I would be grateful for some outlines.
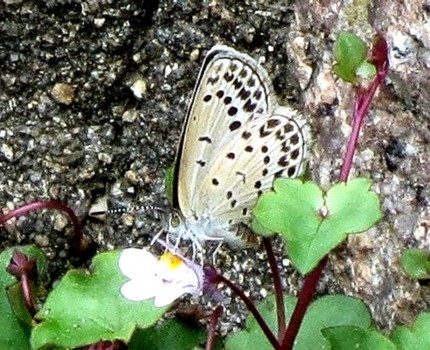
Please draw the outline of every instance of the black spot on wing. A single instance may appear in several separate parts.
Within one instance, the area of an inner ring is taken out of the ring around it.
[[[290,139],[290,143],[293,145],[297,145],[299,142],[299,138],[297,134],[294,134]]]
[[[234,78],[234,74],[227,72],[224,74],[224,78],[226,82],[231,82]]]
[[[207,83],[210,85],[214,85],[218,82],[220,77],[218,76],[220,75],[218,75],[210,77],[207,79]]]
[[[233,116],[237,114],[238,110],[236,107],[233,106],[229,108],[227,112],[227,113],[229,116]]]
[[[244,140],[248,140],[252,135],[250,132],[246,131],[244,131],[241,136]]]
[[[256,100],[260,100],[262,96],[262,91],[260,90],[256,90],[253,95],[253,96]]]
[[[237,90],[239,90],[242,86],[243,85],[242,81],[241,81],[237,79],[235,79],[233,83],[234,88]]]
[[[241,127],[241,125],[242,125],[240,121],[235,121],[233,122],[229,125],[229,127],[230,131],[234,131]]]
[[[247,69],[243,68],[242,69],[239,74],[239,77],[243,78],[243,79],[247,77],[248,72]]]
[[[290,158],[286,155],[283,155],[278,161],[278,165],[284,167],[288,166],[289,162],[288,159]]]
[[[249,97],[251,93],[250,92],[250,91],[244,88],[242,88],[237,95],[240,99],[245,100],[247,100]]]
[[[235,62],[231,62],[229,66],[229,70],[233,73],[239,68],[237,64]]]
[[[248,99],[244,105],[243,108],[245,111],[250,113],[254,111],[256,109],[257,105],[256,103],[252,103],[252,100],[250,99]]]
[[[294,130],[294,126],[290,123],[286,123],[288,124],[285,124],[283,130],[284,128],[284,133],[289,133],[293,131]]]
[[[287,172],[288,176],[291,177],[295,175],[296,173],[296,166],[293,166],[289,168]]]
[[[212,139],[211,138],[207,136],[202,136],[204,137],[200,137],[199,136],[198,141],[205,142],[209,143],[210,144],[212,143]]]
[[[293,153],[292,151],[290,155],[291,159],[296,160],[299,156],[300,153],[298,149],[294,150]]]
[[[282,122],[278,119],[269,119],[267,122],[267,127],[269,128],[273,128],[279,125]]]

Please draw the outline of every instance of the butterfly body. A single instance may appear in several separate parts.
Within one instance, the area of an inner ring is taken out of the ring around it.
[[[302,116],[292,108],[279,106],[275,100],[270,81],[266,72],[255,60],[226,46],[215,46],[208,52],[201,69],[187,114],[175,162],[173,202],[176,212],[169,225],[168,232],[178,238],[190,240],[199,247],[209,240],[226,242],[231,245],[243,245],[243,229],[252,220],[252,209],[261,193],[271,188],[274,178],[279,176],[296,177],[302,173],[307,155],[308,127]]]

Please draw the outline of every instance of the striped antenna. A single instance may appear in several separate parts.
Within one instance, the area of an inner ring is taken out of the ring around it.
[[[89,210],[89,216],[94,217],[99,219],[103,219],[107,214],[119,214],[135,212],[142,211],[146,213],[157,213],[166,214],[167,212],[161,208],[151,205],[140,205],[132,206],[124,208],[108,208],[107,199],[105,196],[96,202]]]

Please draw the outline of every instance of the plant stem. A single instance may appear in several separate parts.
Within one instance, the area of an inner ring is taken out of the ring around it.
[[[277,265],[277,261],[273,250],[272,241],[270,238],[264,237],[263,240],[263,244],[266,250],[268,256],[268,260],[272,273],[273,279],[276,298],[277,317],[278,329],[278,340],[280,341],[285,331],[286,326],[285,313],[284,298],[279,270]]]
[[[74,231],[72,237],[70,246],[72,251],[79,253],[86,250],[89,244],[84,238],[82,227],[77,217],[72,209],[66,205],[59,201],[53,200],[47,201],[36,201],[28,203],[1,216],[0,217],[0,226],[4,225],[9,219],[19,217],[29,212],[40,209],[55,209],[64,212],[69,218],[72,222]]]
[[[217,330],[217,328],[218,322],[223,312],[223,307],[219,305],[215,308],[215,309],[211,314],[210,322],[208,326],[208,338],[206,343],[205,350],[211,350],[214,348]]]
[[[275,349],[279,349],[279,344],[276,338],[273,333],[268,326],[264,319],[256,308],[254,303],[243,293],[243,291],[228,279],[221,275],[218,275],[219,282],[226,284],[236,295],[242,299],[248,309],[254,317],[265,335],[274,348]]]
[[[356,87],[355,92],[356,92],[354,109],[353,114],[353,126],[344,157],[339,180],[345,182],[348,178],[351,170],[353,158],[357,148],[359,134],[364,121],[364,118],[367,114],[370,104],[373,99],[377,89],[383,82],[388,72],[388,51],[387,44],[383,36],[378,33],[374,42],[371,60],[375,65],[377,69],[377,74],[369,88]],[[280,346],[282,350],[289,350],[293,348],[294,342],[307,309],[315,292],[317,284],[322,274],[322,272],[327,262],[326,256],[313,271],[306,278],[298,296],[298,301]]]

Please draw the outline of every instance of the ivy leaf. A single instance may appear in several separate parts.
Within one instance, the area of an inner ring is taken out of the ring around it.
[[[403,326],[398,327],[393,331],[391,335],[391,339],[397,346],[397,350],[415,350],[430,349],[430,313],[426,312],[419,315],[413,325],[409,327]]]
[[[340,327],[335,327],[323,329],[322,333],[326,339],[330,342],[330,349],[339,349],[337,350],[346,349],[357,349],[380,350],[397,350],[396,346],[391,341],[378,331],[372,328],[363,328],[355,326],[338,326]]]
[[[93,260],[91,272],[76,270],[69,270],[56,287],[49,295],[43,307],[36,316],[39,323],[33,330],[31,339],[32,349],[58,348],[76,348],[95,343],[102,340],[109,341],[120,340],[127,343],[130,339],[136,327],[145,328],[152,326],[165,312],[167,308],[156,308],[151,299],[143,302],[133,302],[126,299],[120,294],[120,288],[127,279],[119,270],[118,262],[121,251],[112,251],[97,255]]]
[[[369,190],[371,185],[370,180],[362,178],[352,180],[346,183],[340,183],[332,187],[326,194],[313,182],[303,182],[297,179],[279,179],[274,181],[274,191],[261,196],[254,210],[254,220],[252,224],[252,229],[259,234],[265,236],[269,235],[273,232],[279,233],[285,241],[287,253],[293,264],[303,275],[313,270],[324,256],[345,240],[348,234],[363,232],[375,224],[382,216],[377,195]]]
[[[311,304],[305,315],[294,345],[294,350],[317,350],[330,349],[328,340],[324,338],[322,330],[330,327],[345,326],[351,326],[363,328],[368,328],[371,324],[371,320],[369,311],[364,303],[360,299],[342,295],[333,295],[319,298]],[[273,348],[262,332],[261,328],[253,317],[248,316],[245,329],[228,336],[226,342],[226,349],[229,350],[268,350]],[[277,316],[275,304],[275,298],[271,295],[257,306],[258,309],[272,331],[276,333]],[[288,323],[298,298],[291,296],[285,296],[286,319]]]

